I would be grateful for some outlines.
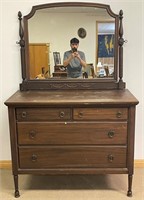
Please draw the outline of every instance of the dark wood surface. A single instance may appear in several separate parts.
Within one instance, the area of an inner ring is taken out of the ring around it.
[[[62,77],[66,77],[67,79],[67,72],[53,72],[52,75],[53,73],[53,77],[57,77],[61,78]]]
[[[70,121],[65,123],[61,122],[41,122],[37,123],[33,122],[18,122],[17,126],[19,134],[18,137],[18,143],[21,145],[27,144],[31,145],[36,144],[40,145],[45,144],[56,145],[60,144],[65,145],[74,145],[72,144],[81,145],[81,144],[88,145],[104,144],[102,145],[114,144],[118,145],[121,144],[126,145],[127,141],[127,122],[76,122],[74,123]],[[89,132],[90,129],[90,134]]]
[[[92,90],[76,90],[66,91],[62,90],[48,91],[18,91],[9,98],[5,103],[8,107],[10,128],[11,149],[12,159],[12,169],[14,177],[15,189],[15,196],[19,197],[18,180],[18,175],[21,174],[104,174],[113,173],[128,174],[128,196],[132,196],[132,185],[134,154],[135,117],[135,107],[138,103],[138,100],[133,96],[129,90],[126,89],[122,90],[100,90],[96,91]]]
[[[58,90],[52,91],[18,91],[8,99],[5,103],[7,105],[18,105],[16,106],[25,105],[31,105],[35,106],[42,105],[42,106],[47,105],[63,105],[63,106],[72,104],[75,105],[97,105],[101,106],[108,105],[118,105],[119,103],[119,106],[126,105],[131,104],[129,105],[134,105],[138,104],[138,101],[128,89],[123,89],[125,90],[76,90],[66,91],[62,90],[62,91]]]
[[[25,169],[29,169],[50,168],[56,168],[60,170],[60,168],[80,168],[78,167],[85,168],[83,167],[93,168],[97,167],[106,168],[110,167],[113,168],[120,167],[125,168],[126,166],[126,147],[121,146],[111,147],[113,146],[108,147],[104,146],[97,147],[99,146],[75,146],[71,145],[73,146],[57,146],[37,147],[33,146],[25,147],[27,146],[21,147],[19,148],[20,168]],[[110,156],[113,156],[113,160],[111,162]]]

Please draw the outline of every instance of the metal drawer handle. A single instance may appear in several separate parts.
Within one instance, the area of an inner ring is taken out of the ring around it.
[[[79,112],[78,115],[81,119],[83,116],[83,112]]]
[[[32,162],[36,162],[37,160],[37,155],[33,154],[31,158]]]
[[[59,118],[63,118],[65,114],[65,112],[61,111],[59,116],[61,117]]]
[[[22,113],[22,118],[26,118],[27,114],[24,110]]]
[[[108,160],[109,162],[113,162],[114,158],[115,157],[111,154],[109,155],[108,156]]]
[[[109,131],[108,133],[108,137],[111,138],[113,138],[115,133],[114,131]]]
[[[118,117],[116,118],[121,118],[122,112],[120,111],[118,111],[116,115]]]
[[[29,132],[29,137],[30,139],[34,139],[36,135],[36,131],[32,130]]]

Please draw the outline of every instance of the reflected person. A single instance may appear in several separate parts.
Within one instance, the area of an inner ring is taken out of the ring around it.
[[[79,40],[77,38],[73,38],[70,40],[70,44],[71,50],[65,52],[64,54],[63,63],[64,67],[68,68],[67,69],[67,77],[72,78],[83,78],[82,73],[82,67],[86,68],[86,63],[85,56],[84,52],[78,50],[79,44]]]

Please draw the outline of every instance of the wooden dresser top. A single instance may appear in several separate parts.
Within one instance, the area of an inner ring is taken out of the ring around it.
[[[129,90],[125,89],[126,90],[96,90],[98,91],[92,90],[82,90],[66,91],[62,90],[50,91],[18,91],[11,96],[5,103],[5,104],[9,106],[12,105],[40,105],[48,105],[57,104],[62,105],[79,104],[83,105],[102,104],[131,104],[135,105],[138,104],[138,100],[131,94]]]
[[[37,106],[52,105],[56,104],[65,106],[66,105],[101,105],[105,104],[110,105],[116,105],[120,104],[125,105],[134,105],[138,104],[138,100],[133,96],[129,90],[125,89],[123,90],[71,90],[69,91],[65,90],[45,91],[18,91],[11,96],[5,103],[8,106],[16,105],[19,106],[23,105],[24,106],[31,106],[29,105]]]

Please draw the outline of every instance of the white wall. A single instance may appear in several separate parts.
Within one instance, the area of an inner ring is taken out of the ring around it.
[[[20,56],[19,47],[16,43],[16,41],[19,41],[19,23],[17,18],[17,14],[20,9],[23,15],[27,15],[30,11],[32,6],[37,4],[41,4],[55,1],[49,0],[30,1],[18,0],[1,0],[0,7],[1,18],[0,25],[1,25],[0,30],[0,70],[1,74],[0,81],[0,98],[1,102],[0,133],[0,160],[8,160],[11,158],[10,151],[9,129],[7,108],[4,104],[4,101],[17,90],[19,89],[19,84],[21,81],[21,73]],[[140,102],[138,106],[137,105],[136,124],[135,159],[144,159],[144,154],[143,150],[144,145],[143,128],[143,120],[144,112],[143,108],[144,106],[143,81],[144,77],[143,70],[144,59],[143,61],[144,49],[143,47],[144,43],[143,39],[144,31],[142,21],[144,20],[144,16],[142,16],[142,1],[136,0],[104,0],[94,1],[94,0],[90,2],[110,4],[111,8],[115,13],[119,13],[120,8],[124,11],[124,38],[129,41],[124,46],[124,80],[127,84],[126,87],[137,97]]]

